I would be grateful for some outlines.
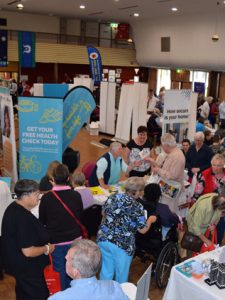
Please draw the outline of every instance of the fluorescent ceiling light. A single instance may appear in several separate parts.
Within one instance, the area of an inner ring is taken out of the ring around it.
[[[134,13],[133,16],[135,17],[139,17],[139,13]]]
[[[170,9],[175,12],[178,11],[178,8],[174,7]]]
[[[21,10],[25,7],[24,6],[22,3],[18,3],[17,5],[17,9],[20,10]]]
[[[85,5],[80,5],[80,9],[85,9]]]

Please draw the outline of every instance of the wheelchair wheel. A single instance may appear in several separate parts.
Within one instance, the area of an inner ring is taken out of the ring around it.
[[[167,285],[170,274],[171,268],[179,262],[179,256],[177,248],[176,243],[172,242],[168,242],[164,247],[161,252],[157,260],[155,271],[155,282],[157,287],[159,288],[163,288]]]

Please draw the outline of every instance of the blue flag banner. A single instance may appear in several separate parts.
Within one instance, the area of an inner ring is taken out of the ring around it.
[[[67,148],[78,132],[83,125],[88,119],[91,113],[94,109],[96,105],[95,100],[91,91],[87,88],[82,86],[78,86],[70,90],[64,98],[63,117],[63,152]]]
[[[7,50],[8,48],[8,39],[7,30],[0,30],[0,67],[6,67],[8,64]]]
[[[20,179],[31,179],[39,181],[46,173],[48,165],[51,161],[55,160],[62,161],[62,132],[63,110],[63,99],[46,98],[36,97],[19,97],[19,146],[20,150],[19,165],[19,175]]]
[[[33,32],[18,32],[18,37],[19,63],[21,68],[33,68],[36,66],[35,59],[35,33]]]
[[[91,46],[87,46],[87,50],[88,54],[89,62],[91,77],[94,80],[95,84],[100,84],[100,83],[102,80],[102,63],[101,56],[98,50],[98,49],[95,48]]]

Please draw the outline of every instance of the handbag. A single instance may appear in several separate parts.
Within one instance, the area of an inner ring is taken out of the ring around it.
[[[52,190],[51,192],[52,192],[57,199],[63,206],[73,218],[75,221],[79,226],[81,230],[83,238],[86,239],[88,239],[88,234],[87,230],[83,224],[78,220],[74,214],[62,200],[57,194],[56,192]]]
[[[54,271],[52,262],[52,258],[51,255],[49,255],[50,263],[44,270],[44,275],[47,286],[49,290],[50,295],[52,295],[59,291],[61,291],[60,275],[59,272]]]
[[[200,251],[203,244],[203,242],[199,237],[188,231],[186,231],[181,241],[181,247],[187,250],[193,251],[194,252],[198,252]]]

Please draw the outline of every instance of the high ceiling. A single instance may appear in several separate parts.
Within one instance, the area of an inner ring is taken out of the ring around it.
[[[4,11],[18,11],[17,6],[19,2],[23,2],[24,8],[21,12],[26,13],[43,14],[71,18],[88,19],[101,21],[120,22],[131,22],[135,20],[159,17],[197,13],[199,14],[199,18],[201,18],[201,13],[219,11],[223,10],[225,14],[225,6],[224,1],[220,0],[63,0],[23,0],[19,1],[13,0],[0,0],[0,17],[4,17]],[[171,7],[177,7],[179,11],[175,12],[171,11]],[[85,5],[86,9],[79,9],[80,4]],[[134,12],[141,14],[137,18],[133,16]],[[219,7],[217,4],[219,1]]]

